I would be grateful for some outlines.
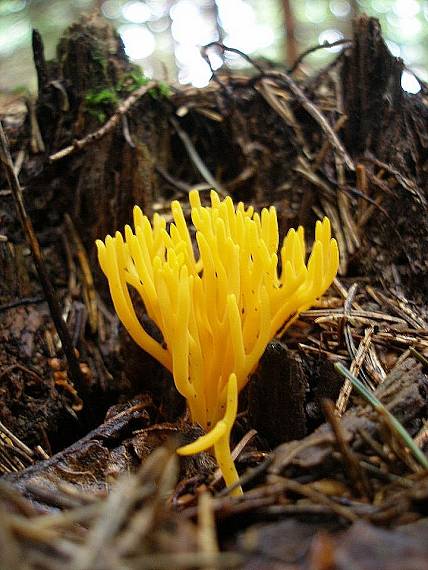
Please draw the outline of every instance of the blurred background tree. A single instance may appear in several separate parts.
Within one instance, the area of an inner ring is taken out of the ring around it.
[[[352,17],[362,12],[380,19],[390,52],[403,59],[408,67],[423,80],[428,80],[428,0],[0,0],[0,91],[12,91],[19,88],[35,89],[36,81],[31,52],[31,30],[36,27],[43,36],[47,58],[52,58],[55,53],[55,46],[63,30],[82,14],[97,9],[101,15],[116,26],[122,38],[128,56],[143,67],[146,76],[192,84],[197,87],[207,85],[211,75],[209,67],[200,54],[200,46],[219,40],[256,58],[264,58],[285,66],[291,65],[298,53],[311,46],[350,37]],[[317,68],[326,63],[342,48],[338,46],[316,51],[305,59],[306,69]],[[421,87],[411,71],[404,71],[401,84],[407,91],[417,92]],[[238,55],[228,54],[226,63],[230,68],[239,69],[246,65]],[[220,67],[223,61],[214,49],[209,56],[214,69]]]

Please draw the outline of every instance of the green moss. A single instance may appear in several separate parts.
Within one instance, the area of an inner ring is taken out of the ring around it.
[[[119,101],[119,97],[116,91],[112,88],[105,88],[98,91],[94,90],[88,91],[85,97],[85,106],[88,113],[92,116],[96,117],[99,122],[104,122],[108,113],[113,111]]]
[[[124,75],[124,76],[119,83],[116,88],[119,93],[131,93],[142,86],[149,84],[150,79],[144,75],[143,71],[136,66],[132,71]],[[163,82],[159,82],[158,87],[149,90],[148,92],[153,98],[157,99],[160,97],[168,97],[171,95],[171,91],[168,85]]]
[[[169,85],[165,83],[160,81],[157,87],[150,90],[149,89],[149,93],[153,98],[158,99],[163,97],[167,98],[170,97],[172,93],[171,89]]]
[[[150,80],[144,74],[141,69],[135,68],[130,72],[125,74],[120,81],[116,87],[117,91],[121,93],[130,93],[134,91],[140,87],[147,84]]]
[[[112,104],[116,104],[119,99],[117,94],[115,90],[111,88],[105,88],[97,92],[93,90],[89,91],[85,96],[85,100],[88,105]]]
[[[96,117],[99,122],[103,123],[110,114],[113,113],[120,100],[125,99],[135,90],[149,83],[150,79],[145,76],[140,68],[135,68],[130,72],[125,74],[115,87],[105,88],[98,90],[92,89],[87,92],[85,98],[85,107],[87,112],[92,116]],[[159,82],[158,86],[147,91],[155,100],[164,97],[169,97],[172,93],[167,83]]]
[[[107,76],[107,72],[108,62],[106,56],[101,48],[97,45],[95,45],[92,50],[91,53],[93,61],[100,66],[101,70],[102,76],[105,77]]]

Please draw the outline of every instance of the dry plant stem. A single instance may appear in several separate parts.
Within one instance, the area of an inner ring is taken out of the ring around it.
[[[257,89],[272,108],[284,121],[288,125],[295,131],[297,141],[300,145],[307,159],[311,157],[310,149],[304,137],[303,131],[294,114],[289,103],[290,96],[282,89],[279,89],[275,82],[271,80],[263,80],[254,87]]]
[[[421,205],[426,206],[426,200],[422,193],[414,182],[406,177],[396,169],[389,165],[373,157],[362,157],[360,160],[364,162],[368,162],[373,164],[386,171],[396,178],[397,182],[407,191],[414,195],[420,203]]]
[[[327,351],[322,349],[317,346],[311,346],[304,343],[299,343],[298,346],[305,352],[313,353],[319,356],[323,356],[327,359],[333,362],[342,360],[346,361],[347,357],[342,355],[338,355],[332,352]]]
[[[82,149],[88,145],[102,138],[109,132],[114,129],[122,118],[137,101],[151,89],[157,87],[157,82],[151,81],[147,84],[140,87],[136,90],[125,100],[118,106],[117,110],[100,129],[89,134],[82,139],[76,140],[70,145],[50,156],[49,159],[52,162],[63,158],[78,150]]]
[[[231,453],[232,459],[235,461],[252,438],[258,434],[256,430],[252,429],[243,436],[243,437],[235,447]],[[212,479],[211,486],[215,486],[222,478],[222,473],[219,467],[214,473]],[[240,478],[237,482],[224,489],[216,495],[227,495],[227,493],[239,487]]]
[[[214,556],[219,553],[215,521],[215,517],[213,511],[213,500],[210,494],[204,491],[199,498],[198,505],[198,526],[197,533],[199,549],[199,552],[208,555]],[[207,568],[205,570],[214,570],[214,567]]]
[[[156,165],[155,168],[156,172],[166,181],[181,191],[188,193],[192,190],[193,186],[172,176],[166,169],[159,165]],[[211,185],[208,187],[211,188]]]
[[[349,197],[345,190],[346,183],[344,167],[342,162],[337,155],[335,156],[336,162],[337,177],[339,183],[338,206],[342,221],[345,227],[345,236],[347,243],[348,250],[351,255],[362,246],[361,245],[359,237],[359,231],[352,215],[352,208]]]
[[[350,368],[352,373],[357,376],[360,374],[364,361],[370,348],[371,339],[374,331],[374,327],[366,328],[365,334],[358,348]],[[352,388],[352,386],[344,384],[338,399],[337,407],[339,415],[344,414]],[[347,385],[347,389],[343,388]]]
[[[21,570],[29,570],[29,566],[23,562],[18,542],[15,539],[13,531],[10,521],[8,519],[7,512],[3,505],[0,505],[0,543],[1,547],[0,556],[0,567],[5,569],[8,568],[12,569],[13,568]]]
[[[172,554],[148,554],[134,559],[132,566],[122,567],[125,570],[152,570],[156,567],[156,570],[170,570],[174,567],[174,570],[187,570],[190,568],[222,568],[229,570],[242,567],[242,557],[239,553],[229,552],[214,554],[194,553],[181,552]]]
[[[83,276],[84,288],[83,296],[87,308],[90,327],[93,334],[95,334],[97,330],[98,318],[97,300],[93,277],[86,251],[82,242],[69,215],[65,213],[65,222],[75,244],[77,255]]]
[[[353,162],[334,130],[323,114],[319,110],[314,103],[310,101],[302,90],[287,73],[279,72],[275,72],[271,71],[268,75],[269,77],[276,78],[278,83],[283,82],[306,111],[318,124],[326,136],[329,140],[331,145],[336,151],[348,168],[349,170],[354,171],[355,167]]]
[[[30,121],[31,130],[31,134],[30,147],[33,154],[45,152],[45,146],[41,134],[36,112],[36,107],[35,103],[31,100],[27,98],[26,105],[28,114]]]
[[[371,499],[373,494],[366,476],[357,458],[347,442],[345,437],[338,417],[336,413],[335,407],[331,400],[323,400],[322,405],[323,412],[335,435],[338,449],[341,454],[353,487],[359,496],[365,496]]]
[[[383,321],[389,323],[403,325],[407,324],[402,318],[382,313],[377,311],[359,310],[352,310],[352,316],[347,319],[351,321],[361,319],[361,323],[370,324],[370,320],[379,321]],[[320,323],[343,319],[343,308],[333,308],[331,309],[312,309],[305,311],[300,314],[301,318],[309,317],[315,319],[315,322]]]
[[[202,54],[210,66],[209,59],[207,55],[208,48],[215,46],[224,52],[236,53],[248,62],[258,70],[260,74],[260,78],[254,78],[262,83],[267,79],[272,79],[278,84],[285,84],[296,100],[316,122],[329,140],[331,145],[341,157],[343,161],[350,170],[354,171],[355,167],[353,162],[342,143],[325,117],[319,110],[314,103],[310,101],[303,91],[287,73],[275,71],[266,71],[258,64],[247,55],[235,48],[231,48],[226,46],[220,42],[214,41],[202,48]]]
[[[356,351],[355,348],[348,320],[351,314],[357,287],[357,284],[353,284],[347,293],[345,289],[342,289],[346,296],[343,311],[343,333],[345,338],[345,342],[348,352],[353,359],[352,364],[352,373],[357,375],[361,372],[366,382],[369,383],[369,380],[361,369],[362,365],[370,347],[370,344],[373,334],[372,326],[366,330],[364,338]],[[341,389],[336,405],[338,415],[342,416],[346,409],[352,389],[352,383],[346,379]]]
[[[424,448],[428,440],[428,420],[426,420],[420,431],[418,433],[414,439],[416,445],[422,449]]]
[[[15,363],[5,368],[3,368],[0,374],[0,380],[1,380],[13,370],[17,369],[21,370],[34,378],[37,382],[41,384],[43,383],[43,379],[41,378],[39,374],[29,368],[22,365],[18,363]]]
[[[314,170],[318,170],[323,163],[328,152],[331,146],[328,138],[323,143],[319,152],[315,159],[314,164]],[[336,133],[340,132],[340,131],[347,121],[348,117],[345,115],[341,115],[334,126],[334,132]]]
[[[204,163],[186,132],[182,129],[177,121],[172,116],[170,120],[187,151],[193,163],[203,178],[210,186],[210,188],[215,188],[217,192],[224,196],[227,194],[220,182],[215,179]]]
[[[297,58],[294,62],[292,66],[289,68],[288,73],[292,74],[297,68],[301,63],[305,57],[312,53],[321,49],[326,49],[334,47],[341,45],[351,44],[353,40],[349,39],[343,38],[333,42],[329,42],[325,41],[323,44],[319,44],[311,47],[302,52]]]
[[[6,436],[12,441],[15,446],[21,450],[30,461],[31,461],[34,455],[33,451],[28,447],[19,439],[0,421],[0,432]]]
[[[273,461],[273,455],[271,455],[256,467],[252,469],[246,471],[239,479],[235,484],[227,488],[222,489],[219,493],[216,494],[216,498],[227,497],[234,488],[239,486],[242,487],[248,484],[267,470]]]
[[[25,468],[28,464],[32,465],[34,461],[19,448],[9,444],[4,441],[3,438],[0,438],[0,456],[2,460],[12,465],[13,469],[18,471]],[[0,474],[3,470],[4,465],[0,465]],[[14,468],[17,465],[18,469]]]
[[[71,566],[72,570],[90,570],[96,566],[96,562],[102,555],[106,543],[110,543],[116,536],[129,515],[131,509],[137,500],[141,500],[141,489],[144,484],[144,479],[147,474],[156,469],[156,463],[163,466],[167,460],[168,451],[161,447],[149,457],[136,476],[132,478],[124,476],[116,485],[100,510],[98,518],[88,534],[86,540],[75,557]],[[145,498],[155,493],[155,485],[153,481],[146,487]],[[127,544],[129,539],[124,539]]]
[[[411,326],[417,328],[426,328],[427,324],[424,320],[412,311],[406,299],[399,298],[397,299],[391,299],[379,291],[375,292],[373,288],[369,286],[367,286],[366,290],[376,301],[380,305],[384,304],[393,310],[392,311],[400,317]]]
[[[240,50],[236,48],[229,47],[218,41],[213,41],[206,45],[201,48],[201,53],[204,58],[211,67],[210,61],[207,55],[207,50],[211,47],[218,47],[221,51],[226,52],[235,53],[241,57],[256,69],[262,74],[264,73],[264,68],[249,56]]]
[[[16,473],[21,470],[20,469],[20,468],[13,464],[11,460],[0,450],[0,473]],[[24,468],[24,466],[21,467]]]
[[[339,516],[350,522],[354,522],[360,518],[349,509],[343,506],[338,504],[327,496],[322,493],[309,484],[302,484],[297,481],[290,479],[280,478],[277,483],[272,485],[272,487],[278,486],[280,488],[284,491],[290,491],[301,495],[307,498],[316,504],[323,505]]]
[[[371,345],[371,339],[373,339],[374,335],[369,339],[367,339],[368,343],[367,350],[367,358],[365,358],[365,367],[367,371],[370,375],[374,381],[376,385],[382,384],[385,379],[387,374],[382,365],[375,349],[374,343]],[[367,330],[366,333],[371,334]],[[366,336],[363,340],[365,341]]]
[[[367,175],[366,167],[361,163],[356,164],[356,185],[357,189],[362,195],[366,196],[370,195],[369,194]],[[357,214],[358,224],[361,228],[361,220],[363,215],[367,209],[367,202],[362,199],[358,201]]]
[[[42,303],[45,301],[45,298],[41,296],[31,297],[23,298],[7,303],[0,305],[0,313],[2,312],[16,307]]]
[[[343,329],[345,344],[349,355],[352,359],[353,374],[359,373],[365,384],[374,390],[374,387],[362,366],[366,354],[369,350],[373,332],[366,332],[365,336],[357,349],[354,342],[351,328],[349,318],[353,309],[353,302],[357,289],[357,283],[354,283],[349,290],[348,296],[345,300],[344,305]],[[382,381],[377,379],[379,384]]]
[[[141,470],[141,477],[144,473],[144,477],[138,491],[137,500],[143,499],[149,489],[150,498],[143,507],[134,516],[126,529],[117,540],[117,551],[123,555],[137,550],[142,541],[156,525],[156,521],[177,482],[178,474],[178,459],[174,452],[165,448],[161,448],[152,453],[156,455],[152,462],[146,461]],[[154,484],[155,490],[153,492],[153,483],[151,479],[158,477]],[[164,457],[164,461],[160,460]]]
[[[326,196],[330,196],[332,199],[336,197],[336,193],[335,189],[326,182],[312,170],[311,165],[301,156],[297,156],[297,164],[293,170],[301,174],[307,180],[315,186],[319,188]]]
[[[286,43],[284,55],[284,58],[290,67],[294,61],[295,62],[297,58],[297,43],[295,30],[296,26],[295,18],[293,10],[291,6],[290,0],[282,0],[283,24],[285,28],[286,36]]]
[[[23,199],[22,190],[14,169],[8,143],[1,122],[0,123],[0,158],[5,169],[9,185],[13,195],[21,224],[31,250],[38,275],[59,337],[68,363],[70,377],[75,387],[82,396],[86,393],[86,388],[74,350],[70,334],[64,321],[61,315],[61,310],[56,295],[45,266],[40,246],[31,221],[27,214]]]
[[[418,361],[422,363],[424,367],[428,368],[428,359],[414,348],[415,347],[411,347],[410,346],[409,351]]]

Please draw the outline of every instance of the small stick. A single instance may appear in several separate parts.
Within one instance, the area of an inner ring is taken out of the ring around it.
[[[219,549],[216,528],[215,516],[213,510],[213,499],[208,492],[205,492],[200,495],[198,503],[198,515],[197,538],[199,552],[209,556],[214,556],[219,554]],[[211,568],[206,567],[206,570],[215,570],[215,566],[209,567]]]
[[[76,388],[82,395],[86,392],[86,388],[79,364],[75,354],[74,349],[68,329],[62,317],[60,307],[56,295],[45,266],[40,246],[31,221],[27,214],[23,199],[22,189],[15,171],[10,153],[7,139],[1,121],[0,123],[0,159],[4,166],[9,185],[14,198],[19,218],[25,235],[32,252],[34,262],[50,311],[53,321],[62,344],[63,350],[68,363],[70,378]]]
[[[0,434],[4,434],[8,438],[11,440],[14,446],[22,451],[27,457],[30,461],[34,456],[33,451],[27,446],[17,437],[0,421]]]
[[[413,347],[409,347],[409,351],[412,355],[415,358],[426,368],[428,368],[428,360],[424,355],[419,352]]]
[[[363,364],[368,352],[373,334],[374,330],[373,326],[366,329],[364,337],[360,343],[352,361],[350,370],[356,377],[360,372]],[[341,390],[336,404],[338,415],[342,416],[347,406],[352,389],[352,384],[349,380],[345,380]]]
[[[246,433],[233,450],[231,454],[234,461],[235,461],[245,447],[254,436],[257,435],[257,431],[253,429]],[[222,478],[222,474],[219,468],[214,472],[211,485],[214,485],[219,482]],[[239,482],[235,482],[234,484],[227,488],[228,491],[233,489],[239,486]]]
[[[27,297],[19,299],[0,305],[0,313],[16,307],[25,306],[27,305],[43,303],[45,301],[44,297],[40,296],[36,296],[32,297]]]
[[[423,448],[428,440],[428,420],[426,420],[420,431],[418,433],[414,439],[415,444],[419,447]]]
[[[426,205],[426,200],[425,198],[418,188],[417,184],[410,179],[406,177],[398,170],[392,167],[392,166],[373,157],[367,156],[360,159],[362,161],[371,163],[375,165],[389,173],[396,178],[397,182],[407,191],[417,198],[422,205]]]
[[[356,185],[357,189],[362,195],[367,196],[369,195],[368,186],[367,172],[366,167],[361,163],[356,164]],[[366,200],[359,200],[357,209],[358,213],[357,217],[360,224],[363,213],[367,210],[368,206]]]
[[[269,468],[273,461],[273,455],[269,455],[264,461],[255,467],[246,471],[239,479],[239,481],[235,482],[230,486],[223,489],[218,493],[216,495],[217,498],[226,497],[236,488],[240,486],[242,487],[258,477],[263,473]]]
[[[351,44],[353,40],[349,39],[344,38],[331,42],[326,41],[321,44],[316,45],[309,48],[302,52],[297,58],[291,67],[289,68],[288,73],[291,74],[295,71],[305,57],[314,52],[321,49],[327,49],[341,45]]]
[[[352,523],[359,519],[358,515],[354,513],[351,509],[337,503],[332,499],[316,489],[311,483],[303,484],[294,479],[281,478],[278,483],[278,488],[282,487],[283,491],[288,491],[299,494],[316,504],[322,505],[328,508],[337,515]]]
[[[318,170],[323,162],[327,153],[331,147],[330,141],[327,137],[323,143],[319,152],[315,159],[314,164],[314,170]],[[339,133],[343,126],[344,126],[348,119],[347,115],[341,115],[338,119],[333,128],[334,132]]]
[[[372,491],[365,473],[353,451],[346,440],[343,429],[340,423],[339,418],[336,413],[335,406],[331,400],[322,400],[322,410],[335,435],[337,446],[345,464],[354,490],[361,496],[372,498]]]
[[[83,276],[83,298],[87,308],[90,327],[93,334],[97,333],[98,315],[98,309],[94,281],[87,253],[82,241],[76,229],[70,216],[66,213],[64,218],[66,226],[70,233],[75,245],[77,256]]]

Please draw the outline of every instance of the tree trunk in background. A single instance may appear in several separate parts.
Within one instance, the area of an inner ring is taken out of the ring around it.
[[[283,0],[282,3],[284,23],[285,33],[286,31],[285,56],[285,60],[287,67],[291,67],[297,58],[297,43],[295,35],[295,19],[290,0]]]
[[[353,19],[357,17],[360,13],[360,11],[357,0],[352,0],[350,1],[351,9],[351,16]]]
[[[215,26],[217,31],[218,37],[218,41],[223,42],[224,40],[224,31],[220,23],[219,18],[219,13],[217,3],[215,0],[212,0],[209,5],[209,9],[212,13],[212,17],[215,21]]]

